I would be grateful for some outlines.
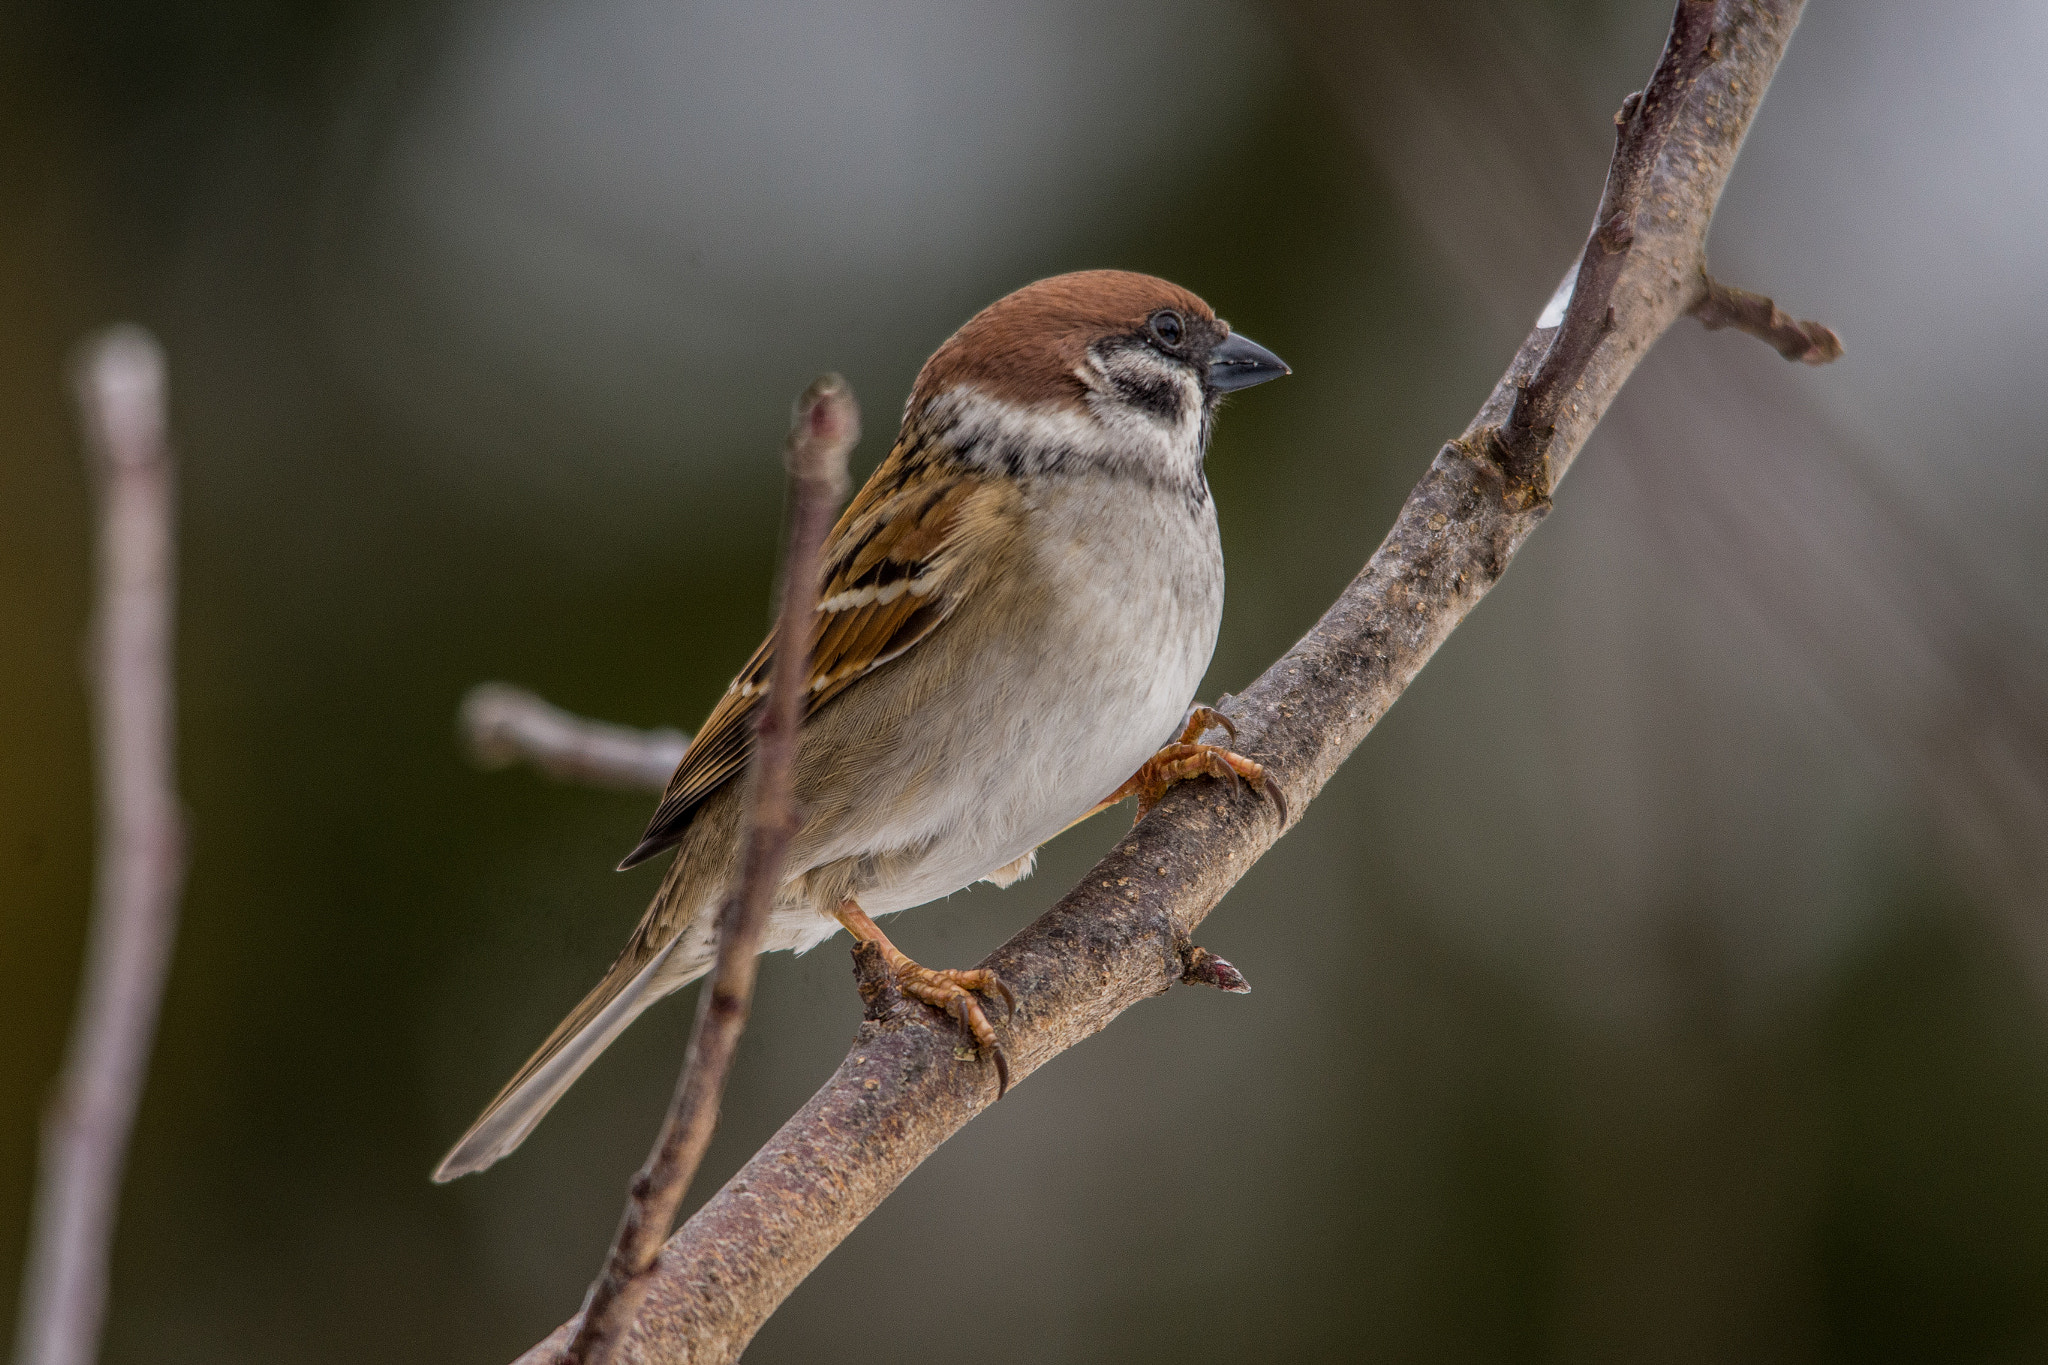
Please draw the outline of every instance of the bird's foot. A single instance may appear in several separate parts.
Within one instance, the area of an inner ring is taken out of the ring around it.
[[[998,1100],[1005,1094],[1009,1083],[1008,1064],[995,1030],[982,1008],[978,995],[1004,1001],[1007,1017],[1016,1011],[1016,999],[1008,986],[990,969],[933,969],[922,966],[895,947],[870,916],[849,900],[834,915],[857,941],[873,944],[879,950],[890,981],[900,993],[950,1014],[973,1039],[978,1052],[994,1061],[998,1080]]]
[[[1119,790],[1112,801],[1135,792],[1138,797],[1137,820],[1141,820],[1175,783],[1202,776],[1215,777],[1235,785],[1249,784],[1273,802],[1284,826],[1288,812],[1282,793],[1261,764],[1224,747],[1195,742],[1210,728],[1220,728],[1235,740],[1235,725],[1219,711],[1200,705],[1191,711],[1179,740],[1160,749]]]
[[[973,1038],[978,1052],[994,1061],[998,1073],[999,1099],[1009,1084],[1007,1059],[977,996],[1003,999],[1007,1012],[1014,1013],[1015,999],[998,977],[988,969],[928,969],[899,954],[898,960],[889,962],[890,975],[901,992],[952,1015]]]

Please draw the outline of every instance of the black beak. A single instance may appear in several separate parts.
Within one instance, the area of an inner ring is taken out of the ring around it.
[[[1253,386],[1291,373],[1290,367],[1272,352],[1241,335],[1231,334],[1212,349],[1206,380],[1210,389],[1218,392],[1229,392]]]

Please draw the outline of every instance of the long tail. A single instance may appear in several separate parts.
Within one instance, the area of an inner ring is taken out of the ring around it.
[[[597,1056],[648,1006],[710,968],[709,955],[700,963],[677,964],[681,971],[663,969],[692,935],[679,931],[649,957],[628,949],[491,1102],[435,1170],[432,1179],[439,1184],[488,1167],[515,1149]]]

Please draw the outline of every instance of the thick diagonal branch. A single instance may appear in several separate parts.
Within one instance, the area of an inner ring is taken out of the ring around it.
[[[96,1358],[107,1289],[107,1266],[128,1142],[142,1091],[175,936],[184,862],[183,818],[175,788],[173,641],[175,597],[175,478],[167,436],[164,360],[156,340],[136,327],[109,330],[87,350],[78,374],[78,396],[97,497],[97,581],[90,657],[98,811],[93,906],[83,983],[63,1071],[44,1118],[37,1192],[15,1356],[18,1365],[88,1365]]]
[[[614,1358],[647,1293],[655,1259],[713,1134],[730,1065],[751,1004],[762,938],[788,846],[800,822],[793,791],[793,770],[811,653],[810,628],[816,613],[820,552],[847,487],[847,457],[859,436],[859,411],[845,380],[830,374],[815,382],[797,402],[788,443],[789,509],[770,691],[760,714],[749,775],[739,886],[721,912],[716,962],[700,993],[697,1017],[676,1091],[652,1152],[635,1179],[608,1262],[589,1291],[579,1328],[563,1359],[576,1365],[603,1365]]]
[[[1562,326],[1537,328],[1465,432],[1442,448],[1366,567],[1310,632],[1226,709],[1239,728],[1235,748],[1267,765],[1297,818],[1451,632],[1489,590],[1546,511],[1553,490],[1643,353],[1701,298],[1707,229],[1737,152],[1797,21],[1801,0],[1685,0],[1646,94],[1624,109],[1614,162]],[[663,1248],[626,1360],[729,1362],[795,1286],[930,1153],[996,1098],[987,1067],[955,1055],[953,1031],[935,1015],[890,1009],[866,1022],[836,1074]],[[1020,996],[1004,1042],[1019,1080],[1135,1003],[1163,992],[1190,970],[1191,931],[1284,831],[1270,804],[1207,783],[1177,788],[1060,902],[986,960]],[[523,1359],[546,1361],[568,1326]]]

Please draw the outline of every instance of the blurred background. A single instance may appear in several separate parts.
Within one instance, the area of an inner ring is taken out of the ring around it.
[[[183,466],[182,780],[195,838],[184,926],[123,1200],[106,1361],[504,1362],[576,1309],[670,1090],[691,1010],[679,1000],[647,1016],[501,1168],[439,1189],[426,1172],[619,947],[660,873],[612,874],[650,802],[468,768],[452,733],[464,689],[500,677],[607,720],[693,727],[766,626],[788,401],[817,370],[843,370],[867,404],[871,468],[922,356],[982,303],[1042,274],[1107,264],[1169,275],[1293,363],[1296,376],[1233,403],[1212,451],[1231,595],[1207,694],[1240,688],[1302,632],[1364,560],[1440,441],[1463,427],[1578,249],[1605,169],[1611,111],[1651,70],[1669,0],[1459,0],[1433,5],[1215,0],[311,1],[23,0],[0,10],[0,1322],[14,1312],[39,1110],[61,1056],[83,948],[93,813],[79,649],[88,608],[88,490],[64,372],[81,337],[128,317],[164,339]],[[1542,533],[1295,830],[1221,905],[1202,938],[1245,970],[1255,994],[1174,991],[1055,1063],[948,1145],[795,1293],[749,1359],[886,1361],[914,1340],[983,1360],[2048,1360],[2048,535],[2048,90],[2037,74],[2048,9],[2030,0],[1815,0],[1738,167],[1711,241],[1717,272],[1841,330],[1848,358],[1819,372],[1685,323],[1654,351],[1570,476]],[[830,1073],[860,1015],[842,940],[768,965],[700,1200]],[[1031,882],[908,914],[891,931],[922,961],[970,963],[1050,903],[1121,830],[1115,814],[1062,838]]]

